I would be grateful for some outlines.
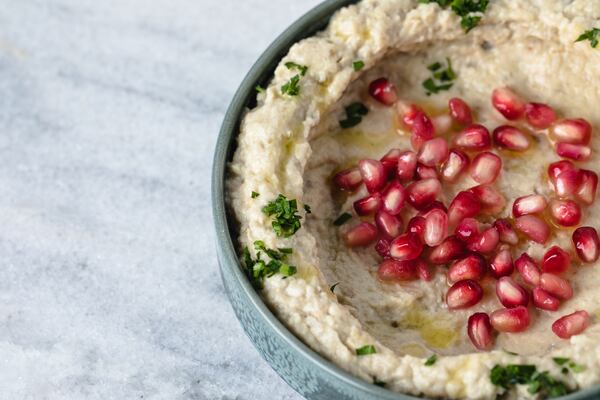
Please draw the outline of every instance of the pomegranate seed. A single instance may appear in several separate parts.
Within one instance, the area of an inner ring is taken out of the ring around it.
[[[571,260],[569,254],[558,246],[552,246],[544,255],[542,259],[541,266],[542,271],[555,274],[559,274],[563,273],[568,270],[571,264]]]
[[[575,195],[579,200],[588,205],[590,205],[594,202],[596,195],[598,183],[598,177],[596,173],[592,171],[583,169],[580,172],[580,183]]]
[[[581,220],[582,214],[581,210],[578,204],[571,200],[555,200],[557,199],[551,201],[550,206],[550,211],[553,219],[555,223],[561,226],[568,227],[575,226],[579,224]]]
[[[479,227],[479,222],[473,218],[464,218],[458,225],[455,230],[455,233],[458,238],[464,242],[468,242],[472,241],[474,237],[478,236],[480,234]]]
[[[562,317],[553,323],[552,330],[557,336],[563,339],[568,339],[585,331],[590,323],[589,314],[585,311],[581,310]]]
[[[417,274],[420,279],[424,281],[431,281],[433,278],[433,273],[430,267],[426,262],[421,259],[416,259],[415,261]]]
[[[358,168],[351,168],[340,172],[335,175],[333,179],[334,183],[342,190],[352,191],[356,189],[362,182],[362,177],[360,172]]]
[[[566,169],[562,172],[560,172],[555,181],[554,185],[556,193],[559,197],[566,197],[571,196],[576,194],[579,189],[582,180],[582,176],[581,171],[577,170]]]
[[[555,184],[556,180],[561,173],[568,170],[577,171],[577,169],[571,161],[565,160],[560,160],[562,161],[555,162],[549,165],[548,170],[548,174],[553,185]]]
[[[393,104],[397,101],[397,92],[396,87],[385,78],[379,78],[370,83],[369,88],[369,93],[374,99],[383,104],[389,106]]]
[[[484,231],[479,235],[474,237],[471,241],[467,243],[467,247],[469,250],[478,252],[486,254],[491,252],[495,250],[499,242],[499,234],[496,228],[492,226]]]
[[[429,212],[425,218],[425,228],[423,237],[425,244],[432,246],[436,246],[442,243],[442,242],[448,235],[448,215],[443,211],[438,209],[434,209]]]
[[[498,279],[505,276],[509,276],[513,273],[514,269],[511,252],[508,248],[502,248],[492,259],[490,263],[490,271],[493,276]]]
[[[428,179],[432,178],[437,179],[438,175],[436,169],[433,167],[426,166],[422,164],[418,163],[417,165],[416,174],[416,178],[419,180]]]
[[[404,205],[406,197],[406,193],[404,187],[397,181],[392,181],[382,194],[382,206],[383,210],[390,214],[395,215],[400,213]]]
[[[533,290],[533,303],[537,308],[550,311],[557,311],[560,305],[560,300],[553,296],[549,293],[537,285]]]
[[[358,161],[358,167],[360,171],[363,181],[369,193],[373,193],[379,191],[385,186],[387,177],[385,169],[383,165],[380,161],[368,159]]]
[[[436,179],[430,178],[411,183],[406,189],[408,196],[408,201],[412,206],[418,210],[427,206],[436,200],[437,196],[441,194],[442,188],[440,182]]]
[[[416,105],[412,104],[407,104],[403,102],[397,102],[397,111],[399,116],[402,120],[405,125],[410,128],[413,124],[415,119],[419,113],[424,113],[423,109]]]
[[[541,244],[545,244],[549,237],[551,232],[549,227],[545,221],[533,215],[525,215],[518,217],[515,221],[515,225],[517,229],[523,233],[533,241]]]
[[[591,227],[580,227],[573,232],[572,239],[574,246],[580,260],[585,263],[593,263],[597,261],[600,255],[600,239],[596,230]]]
[[[481,209],[481,204],[478,198],[472,193],[468,191],[463,191],[458,193],[450,205],[448,213],[449,221],[450,226],[455,226],[464,219],[474,217],[478,215]]]
[[[421,216],[414,216],[409,222],[406,229],[406,233],[409,233],[414,234],[422,240],[423,240],[423,236],[425,228],[425,218]]]
[[[460,124],[467,125],[472,124],[472,114],[471,109],[467,103],[463,100],[459,98],[451,98],[449,101],[449,108],[450,114],[453,119]]]
[[[523,306],[518,306],[514,308],[506,308],[497,310],[491,313],[490,317],[490,321],[493,328],[501,332],[517,333],[525,331],[529,327],[530,321],[529,310]]]
[[[490,148],[491,144],[490,134],[487,128],[481,125],[476,124],[472,124],[461,131],[454,139],[453,144],[461,149],[469,151],[482,151]]]
[[[591,155],[591,149],[589,146],[572,144],[560,142],[556,144],[556,152],[559,156],[577,161],[584,161],[588,159]]]
[[[449,153],[448,157],[446,161],[443,165],[441,171],[441,176],[444,181],[453,183],[457,180],[462,173],[466,170],[469,165],[470,161],[469,157],[461,151],[456,149],[452,149]]]
[[[502,159],[496,155],[490,152],[482,152],[475,157],[471,165],[471,171],[470,169],[471,176],[475,181],[481,184],[488,184],[494,182],[499,175],[502,168]]]
[[[465,246],[463,242],[455,236],[449,236],[439,245],[433,248],[430,253],[428,258],[431,263],[438,265],[442,264],[446,264],[451,261],[455,260],[463,256],[465,252]]]
[[[519,239],[517,235],[510,222],[506,219],[499,219],[495,221],[494,225],[497,229],[499,233],[501,242],[514,245],[518,243]]]
[[[515,93],[510,89],[506,87],[495,89],[492,94],[492,104],[506,119],[511,120],[519,119],[525,111],[525,102]]]
[[[494,342],[493,330],[489,316],[485,313],[475,313],[469,317],[467,325],[467,332],[471,341],[476,348],[480,350],[488,350],[493,346]]]
[[[388,239],[392,239],[398,236],[402,233],[402,222],[398,217],[388,213],[380,209],[375,216],[375,223],[378,228],[380,233]]]
[[[383,165],[385,170],[388,177],[392,177],[395,173],[397,169],[398,161],[399,158],[402,153],[401,149],[394,148],[396,149],[392,149],[381,158],[380,161]]]
[[[406,151],[401,154],[398,158],[397,169],[397,174],[399,179],[404,180],[411,180],[414,176],[417,165],[417,154],[411,151]]]
[[[506,204],[506,200],[502,194],[495,187],[491,185],[480,185],[469,189],[480,201],[482,205],[482,212],[489,214],[496,214],[500,212],[504,209]]]
[[[410,281],[418,278],[415,262],[411,260],[409,261],[400,261],[392,259],[387,259],[382,261],[378,269],[378,276],[381,281]]]
[[[519,306],[527,306],[529,302],[529,295],[525,289],[514,281],[510,276],[504,276],[499,279],[496,284],[496,293],[501,304],[508,308],[513,308]]]
[[[357,200],[353,203],[354,208],[359,216],[363,216],[370,215],[374,214],[381,209],[382,201],[381,197],[379,193],[375,193],[364,198]]]
[[[436,200],[430,204],[426,207],[422,208],[417,215],[420,216],[426,217],[429,212],[435,209],[442,210],[445,214],[448,211],[444,204],[440,201]]]
[[[448,290],[446,297],[446,302],[450,310],[452,310],[468,308],[478,303],[483,298],[483,291],[480,285],[476,282],[472,280],[464,280],[454,283]]]
[[[344,234],[344,238],[345,244],[349,247],[361,247],[366,246],[372,243],[377,239],[378,233],[377,228],[373,224],[366,222],[362,222],[349,230]]]
[[[530,285],[535,286],[539,285],[540,279],[541,274],[537,265],[533,259],[526,253],[523,253],[515,262],[514,264],[522,277],[524,282]]]
[[[480,254],[473,253],[464,258],[454,262],[448,270],[447,275],[450,282],[454,283],[463,280],[469,279],[477,281],[484,277],[487,267],[487,262]]]
[[[375,246],[375,249],[379,255],[383,258],[389,258],[390,256],[389,252],[390,250],[390,241],[386,239],[383,238],[378,240]]]
[[[573,294],[573,290],[569,282],[565,279],[553,274],[544,272],[540,277],[540,282],[539,286],[546,291],[551,294],[560,299],[565,300],[572,298]]]
[[[518,217],[524,215],[541,213],[545,209],[547,205],[547,201],[543,196],[539,195],[530,195],[517,198],[514,202],[512,212],[514,217]]]
[[[414,150],[419,150],[424,143],[429,140],[433,139],[435,133],[435,129],[433,124],[428,116],[423,112],[417,112],[411,126],[411,143]]]
[[[432,167],[442,163],[448,158],[449,151],[447,141],[443,138],[440,137],[429,140],[423,144],[418,154],[418,161],[423,164],[427,166]]]
[[[439,134],[445,134],[449,132],[452,127],[452,121],[453,123],[451,116],[445,114],[441,114],[434,117],[433,116],[432,123],[433,123],[435,132]]]
[[[549,127],[557,118],[554,109],[549,106],[545,104],[539,103],[527,103],[525,110],[525,115],[528,123],[533,127],[539,129],[545,129]]]
[[[515,127],[507,125],[504,125],[497,128],[493,131],[493,139],[497,146],[510,150],[517,151],[524,151],[528,149],[530,145],[530,140],[528,136],[523,132],[519,129]]]
[[[585,145],[590,143],[592,129],[590,123],[583,119],[580,118],[576,119],[566,119],[558,121],[551,127],[551,135],[557,142],[574,144]]]
[[[423,250],[423,245],[420,238],[416,235],[411,233],[406,233],[399,236],[391,242],[390,247],[390,254],[393,258],[401,261],[408,260],[412,260],[420,256]]]

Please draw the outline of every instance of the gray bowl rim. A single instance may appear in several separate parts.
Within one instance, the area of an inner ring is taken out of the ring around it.
[[[273,313],[262,300],[243,272],[230,232],[225,196],[225,181],[227,166],[236,147],[236,140],[241,119],[247,106],[255,101],[255,85],[267,83],[271,78],[275,67],[293,44],[323,29],[335,11],[345,6],[357,3],[360,0],[326,0],[306,13],[293,23],[270,44],[253,65],[242,81],[235,93],[225,114],[216,144],[213,161],[211,185],[212,208],[218,248],[222,257],[219,268],[227,268],[235,277],[245,296],[263,321],[266,321],[285,343],[322,371],[352,387],[368,392],[379,398],[392,400],[423,399],[388,390],[369,383],[351,374],[329,361],[309,347],[292,333]],[[600,398],[600,384],[585,390],[576,392],[559,398],[563,400],[579,400]]]

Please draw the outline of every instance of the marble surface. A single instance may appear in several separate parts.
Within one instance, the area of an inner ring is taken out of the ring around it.
[[[0,399],[300,399],[258,355],[238,324],[227,301],[217,270],[209,195],[212,152],[223,113],[237,85],[262,50],[282,30],[319,0],[274,1],[268,0],[11,0],[2,2],[0,17],[0,370]]]

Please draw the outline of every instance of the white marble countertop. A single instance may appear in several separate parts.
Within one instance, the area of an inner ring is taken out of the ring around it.
[[[276,1],[266,0],[52,0],[4,1],[0,18],[0,399],[300,399],[260,357],[242,331],[228,303],[218,274],[210,207],[210,172],[213,148],[224,110],[246,71],[273,38],[319,0]]]

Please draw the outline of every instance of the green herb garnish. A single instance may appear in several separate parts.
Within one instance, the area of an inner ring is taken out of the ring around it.
[[[560,357],[556,357],[552,359],[557,365],[561,366],[565,364],[571,360],[568,358]]]
[[[346,212],[342,214],[332,223],[336,226],[340,226],[344,224],[349,221],[352,217],[353,216],[349,213]]]
[[[437,361],[438,357],[436,354],[434,354],[428,358],[425,362],[424,365],[426,366],[430,366],[434,365]]]
[[[433,63],[427,67],[432,73],[432,77],[423,81],[422,85],[426,90],[426,95],[436,94],[444,90],[449,90],[453,86],[453,82],[457,76],[452,67],[451,61],[447,57],[447,67],[443,69],[443,65],[439,62]]]
[[[255,91],[260,94],[260,93],[264,93],[265,91],[265,90],[262,86],[258,85],[255,86]]]
[[[311,208],[308,204],[304,204],[304,209],[307,214],[311,214],[312,213]]]
[[[552,377],[546,372],[539,372],[535,365],[520,365],[512,364],[505,367],[497,365],[492,368],[490,376],[491,381],[494,385],[509,389],[512,385],[521,384],[528,385],[528,392],[531,394],[541,393],[543,396],[556,397],[564,395],[568,393],[568,389],[564,383]]]
[[[362,117],[368,114],[369,110],[365,105],[359,102],[356,102],[351,104],[345,108],[346,114],[346,119],[339,121],[341,127],[345,129],[358,125],[362,121]]]
[[[564,374],[568,373],[569,369],[574,373],[578,373],[582,372],[587,368],[584,366],[576,363],[570,360],[570,358],[562,357],[554,357],[553,359],[554,363],[558,365],[559,366],[563,366],[563,369],[560,371],[564,373]]]
[[[260,194],[254,191],[252,191],[251,196],[252,199],[254,199],[260,196]]]
[[[304,76],[306,73],[308,69],[308,67],[303,65],[298,64],[294,62],[286,62],[285,65],[289,70],[297,70],[299,71],[301,76]]]
[[[586,368],[584,365],[573,363],[575,362],[570,362],[568,366],[570,366],[569,367],[573,373],[580,373],[586,370]]]
[[[331,286],[330,285],[330,290],[333,294],[335,289],[340,283],[341,282],[339,282],[337,282]]]
[[[358,60],[353,62],[353,67],[354,71],[359,71],[363,69],[365,65],[363,61],[362,60]]]
[[[296,96],[299,94],[300,90],[299,83],[300,79],[300,75],[295,75],[285,84],[281,87],[282,94],[287,94],[291,96]]]
[[[373,354],[377,353],[376,352],[376,350],[374,346],[372,345],[366,345],[362,347],[356,349],[356,355],[361,356]]]
[[[593,28],[587,31],[586,31],[577,38],[575,42],[581,42],[579,41],[589,40],[592,48],[596,48],[598,45],[600,38],[600,28]]]
[[[484,14],[489,4],[489,0],[419,0],[420,3],[437,3],[442,8],[446,8],[449,6],[455,14],[461,17],[461,26],[465,31],[467,33],[478,25],[482,17],[480,14]]]
[[[262,288],[262,282],[264,278],[273,276],[277,273],[281,273],[286,278],[293,275],[297,272],[297,268],[285,262],[289,254],[292,254],[292,249],[288,248],[281,248],[276,250],[267,248],[263,241],[254,241],[254,247],[257,252],[255,260],[253,259],[248,248],[244,247],[242,257],[243,261],[243,265],[253,285],[257,288]],[[271,259],[262,259],[263,253]]]
[[[289,237],[299,230],[301,226],[300,222],[301,216],[296,214],[298,210],[296,199],[288,200],[284,195],[280,194],[275,200],[269,202],[262,210],[267,216],[273,216],[272,226],[275,233],[280,237]]]

